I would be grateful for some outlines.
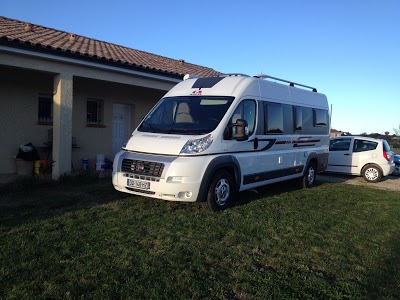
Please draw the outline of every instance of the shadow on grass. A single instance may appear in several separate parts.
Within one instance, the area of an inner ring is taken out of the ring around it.
[[[100,178],[95,174],[89,173],[63,177],[58,181],[31,177],[27,178],[21,177],[17,181],[0,186],[0,219],[2,225],[10,226],[14,226],[36,218],[43,218],[71,211],[78,210],[126,198],[131,195],[117,192],[114,188],[111,182],[111,178]]]
[[[38,178],[20,178],[16,182],[0,186],[0,220],[3,225],[13,226],[37,218],[43,218],[76,210],[88,208],[97,205],[116,201],[137,196],[116,191],[112,185],[111,178],[98,178],[98,174],[94,173],[83,173],[76,175],[63,177],[58,181],[46,180]],[[241,192],[233,206],[242,206],[258,200],[301,189],[300,184],[295,180],[294,180],[263,186],[258,188]],[[198,206],[193,203],[163,203],[167,210],[186,210],[191,206],[193,211],[203,210],[205,206]],[[325,184],[322,182],[316,181],[315,186]]]
[[[302,189],[297,179],[292,180],[288,181],[262,186],[258,188],[247,190],[239,193],[237,200],[233,206],[239,206],[246,205],[254,201],[271,197],[285,193]],[[319,185],[322,183],[316,182],[315,185]]]

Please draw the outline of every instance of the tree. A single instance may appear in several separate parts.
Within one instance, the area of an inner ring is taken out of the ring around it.
[[[399,136],[400,136],[400,124],[398,129],[394,128],[393,129],[396,135]]]

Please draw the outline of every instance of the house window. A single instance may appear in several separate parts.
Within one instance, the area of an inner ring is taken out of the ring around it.
[[[38,120],[39,124],[42,123],[52,123],[53,121],[53,99],[51,95],[41,94],[40,93],[38,100]]]
[[[87,124],[90,125],[100,125],[102,124],[103,106],[102,100],[91,99],[87,99]]]

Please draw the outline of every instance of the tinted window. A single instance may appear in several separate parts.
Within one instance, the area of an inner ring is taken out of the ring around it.
[[[389,145],[386,140],[383,140],[383,151],[389,152],[390,150],[391,152],[391,149]]]
[[[377,147],[378,143],[376,142],[369,141],[365,140],[357,140],[357,139],[354,141],[353,152],[359,152],[375,150]]]
[[[283,110],[282,105],[277,103],[268,102],[266,103],[265,104],[265,133],[268,134],[282,134],[283,132]]]
[[[334,140],[330,140],[330,144],[329,151],[347,151],[350,149],[351,139],[332,139]]]
[[[328,112],[323,110],[317,109],[313,109],[314,121],[314,126],[317,127],[324,127],[328,125]]]
[[[294,109],[293,118],[294,116],[294,130],[297,131],[301,131],[303,128],[302,109],[302,108],[297,106],[295,106]]]

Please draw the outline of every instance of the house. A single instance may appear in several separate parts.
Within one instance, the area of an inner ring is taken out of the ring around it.
[[[149,110],[165,93],[188,73],[203,76],[212,76],[220,73],[213,69],[189,63],[183,60],[173,59],[70,33],[0,16],[0,156],[2,161],[0,165],[0,174],[16,173],[15,156],[20,145],[30,142],[37,147],[43,159],[51,157],[54,162],[52,175],[53,179],[81,168],[83,158],[89,158],[89,166],[93,169],[97,154],[102,154],[108,158],[113,158],[134,129]]]
[[[337,136],[341,136],[343,133],[344,132],[335,129],[331,129],[330,132],[330,138],[337,137]]]

